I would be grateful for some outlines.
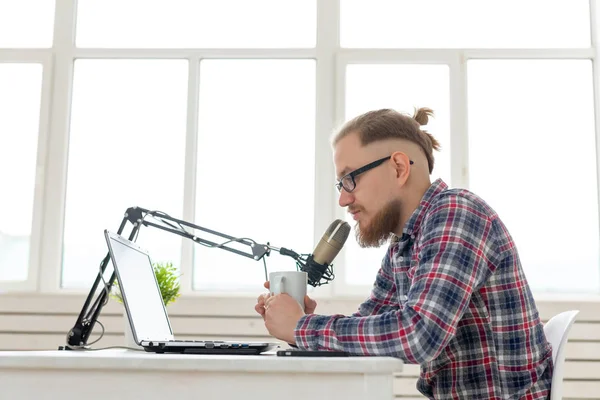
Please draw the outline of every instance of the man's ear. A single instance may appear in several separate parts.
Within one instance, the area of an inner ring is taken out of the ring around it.
[[[396,151],[391,156],[391,161],[396,171],[396,177],[400,185],[404,185],[408,179],[410,174],[411,162],[407,154],[399,151]]]

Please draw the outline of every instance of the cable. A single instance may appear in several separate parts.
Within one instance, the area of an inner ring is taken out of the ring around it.
[[[269,281],[267,269],[266,260],[263,256],[264,269],[265,275],[265,282]]]
[[[256,241],[250,238],[244,237],[240,238],[233,238],[225,241],[219,244],[213,245],[208,244],[192,240],[196,243],[204,246],[210,248],[221,248],[227,244],[235,242],[243,243],[244,240],[249,242],[254,245],[258,245]],[[140,223],[140,228],[147,216],[150,215],[166,225],[167,225],[174,229],[179,229],[174,225],[169,222],[159,217],[161,215],[169,218],[173,218],[166,213],[161,211],[155,210],[154,211],[150,211],[144,214]],[[177,224],[182,232],[188,234],[186,235],[194,236],[183,227],[181,223],[177,223]],[[265,259],[263,256],[263,260],[265,275],[265,280],[268,281],[268,273]],[[139,233],[139,229],[137,230],[134,241],[137,240]]]
[[[307,261],[308,256],[310,256],[310,254],[300,254],[300,256],[296,261],[296,265],[297,271],[302,271],[302,267],[305,266],[305,262]]]
[[[103,283],[104,289],[106,293],[106,296],[102,305],[102,307],[106,306],[106,304],[108,304],[110,292],[109,294],[109,288],[108,284],[104,278],[101,268],[100,266],[99,272],[101,279]]]
[[[102,308],[108,304],[110,294],[108,284],[105,279],[103,275],[102,269],[102,265],[103,261],[101,261],[98,272],[102,281],[103,285],[103,290],[105,291],[106,295],[102,304]],[[95,321],[102,327],[102,331],[99,337],[93,342],[86,345],[90,346],[100,341],[105,333],[105,328],[102,323],[98,320]],[[95,310],[93,307],[88,312],[84,319],[84,322],[89,320],[91,314],[93,314]],[[85,349],[85,346],[69,345],[71,347],[75,349]],[[66,343],[69,344],[68,337],[68,333]]]
[[[160,214],[169,218],[173,218],[170,215],[161,211],[155,210],[157,211],[149,212],[153,217],[158,218],[152,213]],[[164,220],[161,217],[160,221],[174,229],[177,229],[177,227],[169,222]],[[177,222],[177,224],[181,230],[182,231],[187,234],[190,234],[183,226],[181,223]],[[148,213],[146,213],[142,220],[143,223],[143,221]]]
[[[90,342],[87,346],[90,346],[96,343],[101,340],[105,332],[105,328],[103,324],[98,320],[96,320],[96,323],[100,324],[102,331],[100,335],[96,340],[91,343]],[[88,348],[85,346],[71,345],[68,344],[68,335],[67,333],[66,340],[66,344],[71,348],[77,350],[84,350]]]
[[[165,220],[159,217],[162,216],[173,218],[168,214],[158,210],[153,210],[145,213],[140,222],[140,228],[147,216],[149,215],[159,220],[164,224],[174,229],[178,229],[182,232],[188,234],[186,235],[195,236],[186,230],[181,223],[177,223],[178,227]],[[250,238],[242,237],[244,238],[233,238],[216,245],[211,245],[199,242],[194,242],[209,248],[221,248],[226,244],[234,242],[238,242],[242,243],[243,239],[255,245],[258,243]],[[136,241],[140,231],[139,228],[133,241]]]
[[[236,238],[230,239],[226,241],[216,245],[206,245],[207,247],[212,248],[221,248],[225,245],[229,243],[236,242],[242,243],[241,241],[245,240],[250,242],[254,245],[258,245],[257,244],[253,239],[247,238],[243,237],[245,238]]]
[[[149,211],[144,214],[141,221],[139,221],[138,229],[137,230],[135,236],[132,241],[135,242],[136,242],[140,231],[144,221],[148,215],[154,216],[154,213],[159,212],[158,210],[153,210],[155,211]]]
[[[299,258],[296,261],[296,267],[298,271],[302,271],[308,273],[308,283],[314,287],[321,286],[330,282],[335,278],[335,276],[333,268],[333,264],[323,265],[315,263],[312,259],[312,255],[308,254],[301,254]],[[311,263],[318,265],[314,267]],[[317,270],[317,266],[319,266]]]

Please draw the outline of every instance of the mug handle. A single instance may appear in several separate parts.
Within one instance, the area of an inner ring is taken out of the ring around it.
[[[280,282],[280,292],[283,293],[287,293],[287,291],[285,289],[285,283],[286,279],[285,276],[282,276]]]
[[[278,276],[280,277],[275,278],[279,280],[279,293],[286,293],[285,286],[285,276]],[[271,288],[271,292],[272,294],[272,290]]]

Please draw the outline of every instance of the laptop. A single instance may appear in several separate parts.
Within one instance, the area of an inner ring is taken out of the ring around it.
[[[135,341],[148,352],[163,353],[212,354],[228,354],[247,355],[260,354],[278,347],[278,343],[205,340],[176,340],[173,334],[168,316],[153,269],[151,258],[147,251],[120,235],[105,230],[104,232],[112,262],[118,279],[123,301]]]

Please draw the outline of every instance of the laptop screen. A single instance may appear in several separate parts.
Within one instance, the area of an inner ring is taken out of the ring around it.
[[[123,238],[107,232],[107,237],[111,249],[112,259],[119,279],[120,289],[129,312],[130,318],[133,322],[133,331],[138,343],[145,340],[152,341],[173,339],[172,331],[155,276],[149,255],[140,250],[136,245]]]

